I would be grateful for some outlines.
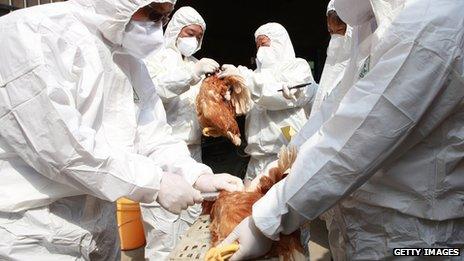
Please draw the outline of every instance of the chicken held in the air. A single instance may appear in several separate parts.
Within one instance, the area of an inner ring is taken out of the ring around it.
[[[202,84],[198,95],[196,99],[196,107],[198,119],[204,136],[211,137],[227,137],[234,145],[239,146],[241,145],[240,131],[236,120],[236,116],[243,115],[249,111],[251,102],[250,93],[244,83],[244,79],[238,76],[227,76],[221,79],[217,74],[213,74],[205,79]]]

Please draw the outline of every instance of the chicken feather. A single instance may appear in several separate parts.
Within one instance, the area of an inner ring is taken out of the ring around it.
[[[266,194],[269,189],[275,184],[284,178],[291,167],[296,158],[297,153],[295,148],[288,148],[283,147],[279,154],[279,158],[277,167],[270,169],[268,175],[261,176],[259,183],[253,191],[233,192],[221,192],[217,200],[206,210],[210,213],[211,221],[210,230],[212,238],[212,245],[215,246],[226,238],[241,221],[252,214],[252,208],[253,204]],[[302,254],[303,250],[300,241],[300,233],[297,231],[289,235],[281,235],[279,241],[274,242],[270,252],[265,255],[270,257],[281,256],[285,260],[293,260],[293,252],[297,251]]]
[[[250,94],[247,88],[244,84],[243,78],[236,76],[228,76],[220,79],[217,75],[213,75],[206,78],[203,82],[196,100],[196,107],[198,119],[204,136],[217,137],[221,136],[226,137],[231,140],[234,145],[238,146],[241,144],[240,131],[235,116],[244,114],[248,112],[250,108]]]

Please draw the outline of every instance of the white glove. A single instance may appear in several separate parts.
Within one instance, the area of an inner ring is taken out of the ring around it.
[[[197,181],[195,183],[194,187],[202,192],[215,192],[221,190],[225,190],[230,192],[237,191],[243,191],[244,188],[242,180],[240,178],[233,176],[229,174],[205,174],[198,177]]]
[[[220,66],[215,60],[208,58],[202,58],[202,59],[195,63],[194,67],[193,67],[195,75],[199,78],[205,74],[210,73],[214,73],[214,72],[219,70]]]
[[[225,64],[221,66],[221,70],[222,70],[219,74],[219,78],[222,78],[230,76],[240,76],[240,72],[238,68],[233,65],[229,64]]]
[[[295,94],[293,94],[289,88],[289,86],[285,84],[282,85],[282,91],[283,89],[282,93],[284,97],[285,98],[289,100],[297,101],[295,100],[297,100]]]
[[[180,176],[175,174],[168,173],[164,173],[162,177],[161,182],[160,189],[158,194],[157,201],[162,207],[175,214],[180,214],[180,212],[197,203],[201,203],[203,200],[200,191],[196,190],[189,184]]]
[[[311,88],[299,88],[294,94],[294,95],[296,98],[297,99],[301,97],[304,93],[305,91],[303,90],[308,90]]]
[[[273,241],[265,236],[256,226],[252,218],[248,217],[235,227],[235,228],[227,238],[222,242],[221,242],[220,246],[226,246],[232,244],[237,240],[239,244],[239,249],[230,259],[231,261],[238,260],[247,260],[259,257],[264,255],[270,251]]]

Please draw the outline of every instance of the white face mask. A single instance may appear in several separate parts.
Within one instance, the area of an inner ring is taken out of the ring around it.
[[[276,53],[273,49],[273,48],[266,46],[262,46],[258,49],[257,54],[257,64],[258,68],[268,68],[272,66],[278,62],[278,57]]]
[[[337,34],[332,34],[331,39],[327,50],[327,54],[326,63],[334,65],[334,64],[339,63],[345,61],[350,58],[351,51],[351,47],[350,40],[351,38]]]
[[[344,46],[345,38],[344,36],[337,34],[332,34],[331,37],[327,51],[327,58],[336,58],[337,55],[343,47]]]
[[[177,40],[177,46],[182,55],[186,57],[190,57],[191,56],[197,51],[198,47],[198,41],[196,37],[179,37]]]
[[[126,27],[125,31],[123,36],[122,45],[127,52],[137,58],[141,59],[145,58],[155,51],[159,50],[164,44],[164,39],[162,26],[161,22],[153,23],[155,22],[144,22],[131,20]]]

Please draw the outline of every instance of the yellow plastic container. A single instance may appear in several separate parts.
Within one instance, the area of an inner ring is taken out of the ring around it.
[[[145,238],[143,226],[141,213],[139,203],[123,198],[122,198],[117,201],[117,219],[119,231],[121,250],[131,250],[139,248],[145,245]]]

